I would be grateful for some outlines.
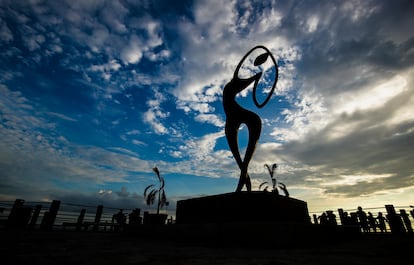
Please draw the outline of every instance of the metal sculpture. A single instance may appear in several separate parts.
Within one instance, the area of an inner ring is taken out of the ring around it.
[[[275,163],[271,165],[271,166],[267,164],[264,164],[265,167],[268,171],[271,179],[272,185],[272,192],[278,195],[277,182],[276,178],[274,176],[275,171],[277,168],[277,164]],[[266,186],[268,184],[267,180],[259,185],[259,189],[260,191],[262,186],[265,186],[265,188],[264,191],[267,191],[268,186]]]
[[[163,206],[167,206],[170,204],[167,200],[166,195],[164,189],[165,185],[165,181],[163,177],[161,176],[158,168],[154,166],[153,170],[156,174],[158,178],[159,182],[159,186],[160,187],[156,188],[154,183],[146,187],[144,191],[144,198],[148,206],[153,205],[158,194],[157,212],[157,216],[159,214],[160,210]]]
[[[269,50],[264,46],[259,45],[253,48],[245,54],[237,66],[232,79],[223,89],[223,106],[226,117],[225,132],[228,144],[241,172],[236,192],[240,192],[245,185],[248,192],[251,191],[251,183],[248,171],[248,166],[253,156],[256,145],[260,137],[261,131],[261,120],[259,116],[253,112],[243,108],[236,102],[236,95],[248,87],[253,83],[253,100],[255,105],[259,108],[264,107],[270,99],[274,91],[278,78],[278,67],[275,59]],[[266,52],[256,57],[254,61],[254,66],[258,68],[267,61],[270,56],[275,70],[275,77],[271,88],[265,100],[261,103],[258,102],[256,94],[257,86],[262,76],[263,72],[261,71],[248,78],[239,78],[239,70],[245,61],[252,52],[260,48]],[[249,134],[248,143],[243,160],[240,154],[238,142],[238,134],[241,124],[246,124]]]

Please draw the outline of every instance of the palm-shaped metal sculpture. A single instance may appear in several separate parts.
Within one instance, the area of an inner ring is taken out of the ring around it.
[[[269,188],[268,183],[267,181],[263,182],[259,185],[259,190],[262,190],[262,187],[264,187],[263,191],[268,191],[268,186]]]
[[[156,174],[158,178],[159,181],[159,185],[157,189],[154,183],[146,187],[144,191],[144,198],[146,202],[146,204],[150,206],[150,205],[154,204],[155,200],[158,196],[157,210],[157,214],[159,214],[159,210],[164,206],[168,206],[169,202],[167,200],[166,195],[164,189],[165,185],[165,181],[163,177],[161,176],[159,171],[157,167],[154,167],[153,170]]]
[[[284,193],[286,197],[289,197],[290,195],[287,189],[285,184],[281,182],[277,183],[279,184],[278,186]]]
[[[277,182],[276,178],[274,176],[275,171],[277,168],[277,164],[275,163],[271,165],[271,166],[267,164],[264,165],[267,169],[269,173],[272,183],[272,192],[278,194],[277,185],[276,187]],[[264,186],[268,184],[267,180],[259,185],[259,190]],[[268,187],[267,185],[264,190],[266,191]]]
[[[275,176],[274,175],[275,171],[277,168],[277,164],[275,163],[270,166],[267,164],[264,165],[267,169],[269,173],[272,183],[272,192],[277,193],[275,194],[279,195],[278,188],[281,189],[286,197],[289,197],[290,195],[285,184],[281,182],[278,182]],[[264,182],[262,182],[259,186],[259,190],[262,190],[262,187],[264,187],[263,191],[267,191],[269,187],[268,184],[270,184],[266,181]]]

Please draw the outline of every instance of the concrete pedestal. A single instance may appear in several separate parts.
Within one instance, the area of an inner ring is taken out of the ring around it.
[[[306,202],[292,198],[278,195],[270,192],[256,191],[252,192],[236,192],[183,200],[177,202],[176,219],[177,224],[197,224],[220,223],[272,222],[298,224],[311,224]]]

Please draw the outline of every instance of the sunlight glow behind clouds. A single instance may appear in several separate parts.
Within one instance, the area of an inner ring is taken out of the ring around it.
[[[398,95],[406,89],[407,82],[402,76],[398,75],[387,81],[386,81],[374,87],[368,87],[357,92],[353,91],[348,93],[345,93],[339,97],[339,103],[336,110],[337,113],[346,113],[350,114],[356,111],[363,111],[367,109],[373,109],[378,108],[382,106],[393,98]]]
[[[373,175],[366,175],[362,174],[360,175],[345,175],[339,176],[339,179],[330,182],[326,182],[321,185],[324,186],[341,186],[345,185],[348,186],[352,186],[362,182],[372,183],[374,180],[391,177],[391,174]]]

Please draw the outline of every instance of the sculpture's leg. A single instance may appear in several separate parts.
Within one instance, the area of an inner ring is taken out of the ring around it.
[[[251,181],[249,176],[247,173],[246,180],[246,188],[248,192],[250,192],[252,188]]]
[[[242,164],[240,168],[241,172],[239,183],[237,187],[236,192],[240,192],[245,184],[247,191],[251,191],[251,183],[250,178],[248,174],[248,166],[252,158],[258,141],[260,136],[261,130],[261,122],[260,117],[253,113],[250,113],[246,122],[247,127],[249,132],[249,137],[245,155]]]
[[[248,145],[247,146],[245,155],[243,160],[243,164],[246,168],[246,172],[247,172],[247,168],[252,158],[255,151],[256,146],[260,136],[261,130],[261,121],[260,117],[253,113],[250,113],[250,114],[246,123],[249,133]]]
[[[241,172],[237,188],[236,187],[236,192],[240,192],[242,189],[244,185],[246,185],[246,189],[249,193],[250,192],[252,187],[250,177],[248,173],[247,172],[247,167],[243,167],[243,169],[241,169]]]
[[[237,123],[227,122],[225,126],[225,133],[226,137],[230,150],[232,153],[240,169],[242,170],[242,164],[243,164],[239,150],[238,141],[238,132],[240,124],[241,123]]]
[[[245,184],[247,189],[249,191],[251,191],[251,186],[250,179],[248,175],[246,170],[241,169],[241,173],[239,179],[238,186],[237,184],[236,192],[241,192],[242,189]],[[249,187],[250,185],[250,190],[249,190],[248,186]],[[249,185],[246,184],[249,183]]]

